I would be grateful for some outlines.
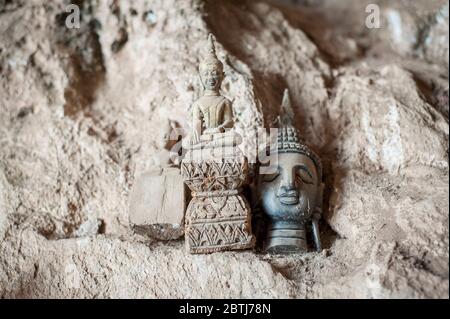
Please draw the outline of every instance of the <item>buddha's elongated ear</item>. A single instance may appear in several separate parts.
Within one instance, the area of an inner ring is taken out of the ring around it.
[[[316,198],[316,209],[320,214],[320,215],[322,214],[323,200],[323,194],[325,186],[326,185],[322,182],[321,182],[318,188],[318,190]]]
[[[201,84],[204,90],[205,86],[203,82],[202,77],[200,72],[198,72],[198,79]]]

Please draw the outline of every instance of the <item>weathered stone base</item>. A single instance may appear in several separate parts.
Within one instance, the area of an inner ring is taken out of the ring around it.
[[[251,230],[251,222],[250,207],[246,199],[241,195],[230,195],[206,197],[195,197],[189,204],[186,214],[188,222],[186,224],[186,247],[189,252],[195,254],[205,254],[218,251],[253,248],[255,240]]]
[[[220,251],[235,250],[240,250],[253,248],[255,240],[247,226],[249,224],[244,220],[226,221],[222,222],[216,221],[209,223],[200,223],[190,225],[187,232],[186,241],[186,246],[189,253],[198,254],[211,253]]]
[[[194,254],[209,253],[228,250],[237,250],[253,248],[255,243],[251,228],[251,211],[250,206],[244,196],[240,194],[243,186],[249,183],[249,168],[247,159],[237,148],[230,146],[223,148],[211,148],[193,149],[187,153],[181,164],[181,170],[186,183],[192,192],[192,199],[187,208],[185,219],[185,235],[187,251]],[[232,156],[225,155],[225,153],[232,154]]]
[[[186,247],[189,252],[196,254],[217,252],[218,251],[248,249],[254,247],[255,239],[251,231],[251,222],[250,209],[248,204],[244,197],[240,195],[233,195],[229,196],[201,197],[192,199],[186,213],[188,222],[185,229],[186,237]]]

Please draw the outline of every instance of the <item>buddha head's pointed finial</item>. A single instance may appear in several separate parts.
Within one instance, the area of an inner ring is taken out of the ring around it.
[[[213,57],[217,58],[215,48],[214,39],[212,33],[209,33],[208,38],[208,45],[207,49],[208,55],[209,57]]]
[[[294,114],[291,103],[289,94],[289,90],[286,88],[284,92],[280,111],[279,120],[279,124],[282,126],[293,126],[294,118]]]

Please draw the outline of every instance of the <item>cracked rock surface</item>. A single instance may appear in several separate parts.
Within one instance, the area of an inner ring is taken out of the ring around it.
[[[46,0],[0,0],[0,298],[39,297],[134,298],[448,298],[449,265],[448,94],[448,1],[407,2],[377,1],[204,1],[196,0],[74,1],[81,9],[80,29],[69,29],[65,25],[68,1]],[[297,125],[306,140],[323,159],[325,184],[324,219],[320,222],[325,251],[286,256],[272,256],[248,252],[229,252],[195,256],[185,253],[183,240],[163,243],[133,233],[128,220],[129,195],[134,182],[144,171],[170,163],[168,136],[173,128],[189,129],[190,104],[201,94],[197,66],[204,53],[203,44],[210,31],[216,36],[218,56],[224,63],[226,77],[222,87],[224,95],[232,100],[240,129],[249,130],[272,123],[277,116],[283,90],[289,87]],[[380,29],[365,28],[366,4],[375,3],[380,7]]]

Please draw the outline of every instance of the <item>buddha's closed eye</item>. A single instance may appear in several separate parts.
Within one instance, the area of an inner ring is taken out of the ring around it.
[[[302,182],[306,184],[313,184],[314,182],[313,178],[310,172],[304,167],[299,167],[296,172],[296,179],[298,182]]]

